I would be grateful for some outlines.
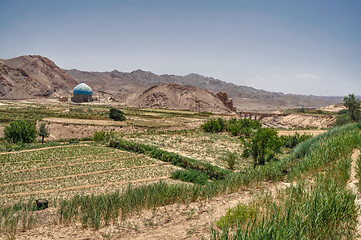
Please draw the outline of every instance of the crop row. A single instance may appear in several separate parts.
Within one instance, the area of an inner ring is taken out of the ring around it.
[[[24,162],[44,160],[52,159],[53,160],[61,159],[69,157],[80,157],[86,155],[95,154],[108,153],[113,151],[107,148],[94,146],[84,146],[74,145],[76,146],[71,146],[57,147],[45,149],[40,149],[36,151],[30,151],[32,152],[27,151],[16,153],[9,153],[0,155],[0,164],[11,164],[20,162]]]
[[[12,183],[16,182],[34,180],[43,178],[56,177],[66,176],[68,175],[85,173],[89,172],[104,171],[115,169],[131,167],[143,165],[153,164],[157,162],[156,160],[146,157],[126,157],[124,158],[111,158],[108,160],[94,161],[90,161],[77,164],[74,163],[69,165],[58,165],[58,167],[47,167],[36,169],[31,169],[31,171],[25,171],[25,170],[14,172],[8,172],[2,173],[0,181],[0,187],[6,183]]]
[[[159,177],[166,176],[170,176],[170,174],[175,168],[169,165],[162,165],[157,164],[153,165],[147,165],[130,168],[113,169],[108,171],[91,172],[77,175],[70,175],[61,177],[57,177],[24,182],[19,184],[0,186],[0,197],[11,197],[11,195],[15,195],[22,193],[30,194],[33,192],[40,191],[53,190],[57,191],[64,188],[94,184],[103,184],[111,182],[129,181],[138,179]]]

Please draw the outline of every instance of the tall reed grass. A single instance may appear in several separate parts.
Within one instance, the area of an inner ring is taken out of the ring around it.
[[[299,178],[306,173],[312,173],[314,184],[310,185],[306,185],[304,181],[299,181],[296,186],[293,186],[286,190],[284,194],[279,196],[270,206],[259,208],[256,217],[242,225],[239,225],[234,232],[229,228],[224,229],[220,232],[212,229],[211,240],[222,239],[315,239],[353,239],[355,236],[355,227],[357,223],[358,208],[355,204],[355,195],[345,187],[349,177],[351,162],[351,154],[353,148],[360,146],[361,140],[360,131],[355,123],[354,124],[332,130],[331,133],[326,134],[322,137],[317,137],[318,140],[312,140],[313,145],[308,145],[307,151],[303,151],[303,158],[294,165],[290,172],[289,179]],[[361,159],[359,163],[361,166]]]

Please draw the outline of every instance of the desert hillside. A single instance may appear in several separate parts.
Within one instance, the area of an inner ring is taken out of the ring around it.
[[[343,101],[341,97],[324,97],[300,95],[278,93],[261,90],[245,86],[240,86],[210,77],[206,77],[196,74],[189,74],[185,76],[170,75],[164,74],[160,76],[148,71],[138,70],[128,73],[115,70],[110,72],[90,72],[73,69],[71,70],[63,70],[78,81],[84,80],[95,86],[109,95],[117,95],[120,102],[125,101],[130,96],[139,95],[148,88],[156,85],[170,83],[175,84],[192,86],[209,90],[216,93],[220,91],[227,92],[230,98],[232,98],[235,106],[244,111],[269,111],[288,108],[309,107],[317,108]]]
[[[214,94],[210,91],[191,86],[172,84],[162,84],[157,86],[149,88],[137,97],[128,103],[127,105],[138,107],[153,108],[159,108],[174,109],[196,111],[201,111],[221,113],[228,113],[233,110],[228,107]]]
[[[27,56],[22,56],[10,59],[0,59],[0,99],[22,99],[38,97],[59,96],[70,93],[71,89],[77,84],[75,80],[68,75],[53,62],[47,58],[36,55],[31,55]]]
[[[140,97],[143,92],[149,88],[161,84],[174,84],[191,86],[203,89],[209,90],[215,93],[222,91],[228,93],[228,96],[233,99],[233,103],[239,110],[246,111],[270,111],[282,109],[304,107],[312,107],[317,108],[343,101],[341,97],[326,97],[310,96],[287,94],[265,91],[245,86],[240,86],[210,77],[206,77],[196,74],[189,74],[185,76],[167,75],[168,74],[158,75],[151,72],[141,70],[137,70],[129,73],[115,70],[110,72],[90,72],[75,70],[62,70],[53,62],[47,58],[36,55],[30,55],[9,59],[0,59],[0,99],[22,99],[38,97],[49,97],[56,98],[60,96],[69,96],[73,87],[78,83],[84,80],[93,88],[95,96],[102,100],[112,99],[121,104],[130,104],[135,98]]]

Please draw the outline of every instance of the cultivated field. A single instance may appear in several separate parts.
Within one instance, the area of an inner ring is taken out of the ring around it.
[[[5,125],[15,119],[28,119],[46,122],[51,135],[45,143],[13,144],[0,140],[0,239],[194,239],[355,239],[360,220],[358,209],[360,165],[361,124],[351,124],[329,130],[282,130],[277,133],[284,136],[279,151],[254,169],[252,156],[245,158],[242,154],[259,129],[246,127],[247,121],[226,121],[231,115],[153,109],[123,108],[127,121],[114,123],[108,116],[110,105],[62,104],[47,105],[25,102],[11,103],[7,102],[0,106],[0,120]],[[223,130],[206,132],[200,125],[211,119],[215,123],[222,123],[226,126]],[[49,199],[49,208],[43,210],[36,207],[35,199]],[[104,133],[104,139],[96,140],[93,133]],[[294,133],[315,135],[303,139]],[[271,129],[274,133],[272,141],[276,142],[277,132]],[[234,166],[229,163],[233,158]]]
[[[17,200],[23,200],[45,198],[51,200],[58,198],[67,198],[77,194],[92,194],[103,193],[109,190],[121,190],[130,183],[142,183],[158,181],[161,179],[168,179],[171,172],[178,169],[171,165],[143,155],[139,155],[106,147],[86,145],[82,145],[72,145],[33,150],[29,151],[9,153],[4,153],[0,155],[0,167],[1,171],[0,188],[0,203],[6,203],[13,202]]]
[[[237,156],[237,163],[235,167],[237,169],[241,169],[251,164],[251,159],[242,159],[240,155],[243,149],[241,141],[236,137],[226,134],[214,134],[201,131],[178,131],[174,132],[171,132],[147,134],[134,134],[124,135],[123,137],[128,140],[157,147],[161,149],[199,160],[200,161],[209,163],[224,168],[228,168],[226,159],[230,153],[235,153]]]

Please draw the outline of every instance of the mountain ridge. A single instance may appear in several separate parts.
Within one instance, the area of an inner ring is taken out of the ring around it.
[[[70,96],[74,86],[84,80],[92,87],[95,95],[100,99],[112,99],[118,101],[122,104],[129,105],[148,88],[162,84],[174,84],[191,86],[212,91],[215,94],[219,92],[226,92],[229,97],[233,99],[233,105],[243,111],[271,111],[292,108],[310,107],[316,108],[342,102],[342,97],[331,97],[307,95],[287,94],[279,92],[271,92],[246,86],[241,86],[211,77],[206,77],[196,73],[192,73],[182,76],[170,74],[164,74],[158,75],[151,72],[138,69],[131,72],[121,72],[116,69],[108,72],[84,71],[73,69],[62,69],[49,59],[39,55],[26,55],[8,59],[0,59],[0,99],[22,99],[38,97],[56,98],[62,96]]]
[[[64,69],[68,74],[78,81],[84,80],[98,86],[102,80],[109,82],[113,85],[123,86],[123,89],[119,89],[123,96],[139,95],[147,88],[161,84],[165,84],[169,83],[192,86],[205,89],[210,90],[216,93],[220,91],[227,92],[230,98],[232,98],[235,106],[243,110],[273,110],[300,107],[320,107],[333,104],[342,101],[342,97],[331,97],[307,95],[287,94],[279,92],[272,92],[261,90],[246,86],[241,86],[221,80],[210,77],[206,77],[195,73],[191,73],[183,76],[166,74],[157,75],[149,71],[138,69],[131,72],[121,72],[117,69],[107,72],[91,72],[74,69],[68,70]],[[127,84],[138,84],[141,91],[131,90]],[[111,89],[109,95],[116,95]],[[135,99],[131,97],[131,102]]]

